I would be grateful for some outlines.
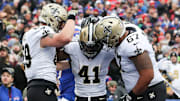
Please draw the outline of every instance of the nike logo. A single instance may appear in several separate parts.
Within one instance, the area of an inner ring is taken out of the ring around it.
[[[137,97],[137,100],[139,100],[143,98],[144,97]]]
[[[99,98],[99,100],[105,100],[105,98]]]

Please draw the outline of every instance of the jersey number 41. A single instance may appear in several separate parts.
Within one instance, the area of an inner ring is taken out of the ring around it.
[[[90,84],[92,81],[93,85],[95,83],[100,83],[100,79],[98,78],[99,72],[99,66],[95,66],[93,69],[94,75],[94,80],[91,81],[89,78],[88,73],[88,66],[83,66],[80,70],[78,74],[79,74],[80,77],[84,77],[85,78],[84,81],[85,84]]]

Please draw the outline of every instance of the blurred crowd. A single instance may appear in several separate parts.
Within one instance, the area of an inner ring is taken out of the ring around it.
[[[78,16],[76,16],[76,25],[80,26],[83,18],[91,15],[96,16],[105,16],[109,15],[113,16],[117,16],[122,19],[133,23],[139,26],[145,33],[153,46],[154,52],[155,50],[156,60],[159,61],[165,58],[169,60],[173,63],[173,59],[171,60],[172,56],[175,56],[176,60],[175,63],[180,69],[180,8],[180,0],[0,0],[0,68],[5,67],[3,66],[9,65],[15,68],[19,68],[17,71],[19,70],[18,77],[21,77],[21,79],[16,80],[17,87],[23,90],[26,84],[23,72],[22,72],[24,68],[22,63],[23,63],[22,47],[21,44],[23,34],[29,30],[29,29],[38,25],[39,21],[38,17],[39,17],[42,6],[48,3],[52,2],[57,3],[64,6],[68,11],[73,9],[78,11]],[[112,81],[108,87],[112,87],[108,89],[113,89],[114,85],[117,86],[116,82]],[[118,81],[115,77],[111,77],[116,81]]]

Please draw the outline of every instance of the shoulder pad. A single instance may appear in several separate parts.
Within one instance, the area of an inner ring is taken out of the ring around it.
[[[48,26],[44,26],[40,27],[40,28],[42,36],[43,37],[45,37],[50,34],[55,34],[54,30]]]
[[[142,42],[141,41],[139,34],[136,32],[134,33],[133,33],[127,36],[121,44],[120,46],[120,50],[119,48],[120,55],[128,56],[129,57],[136,56],[144,52],[144,47]]]
[[[136,25],[128,22],[124,22],[124,23],[126,30],[127,30],[131,33],[138,32],[144,32]]]

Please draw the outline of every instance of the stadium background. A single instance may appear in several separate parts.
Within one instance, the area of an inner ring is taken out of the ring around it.
[[[15,71],[18,72],[17,78],[23,78],[15,80],[15,85],[22,90],[26,86],[25,78],[21,77],[25,74],[22,73],[23,67],[21,40],[24,33],[28,31],[29,29],[38,25],[39,24],[38,19],[42,6],[50,2],[55,2],[64,6],[68,11],[72,9],[78,10],[78,16],[76,16],[76,25],[79,27],[83,18],[91,15],[98,16],[105,16],[109,15],[118,16],[122,19],[133,23],[139,26],[147,35],[149,40],[153,46],[156,56],[156,60],[159,61],[166,56],[169,58],[169,54],[174,50],[178,55],[178,61],[180,64],[180,0],[0,0],[0,49],[6,49],[8,53],[7,59],[5,63],[0,62],[0,68],[2,69],[3,65],[7,64],[12,66],[15,68],[19,68]],[[171,101],[178,101],[176,100],[168,100]],[[174,97],[168,97],[173,98]]]

